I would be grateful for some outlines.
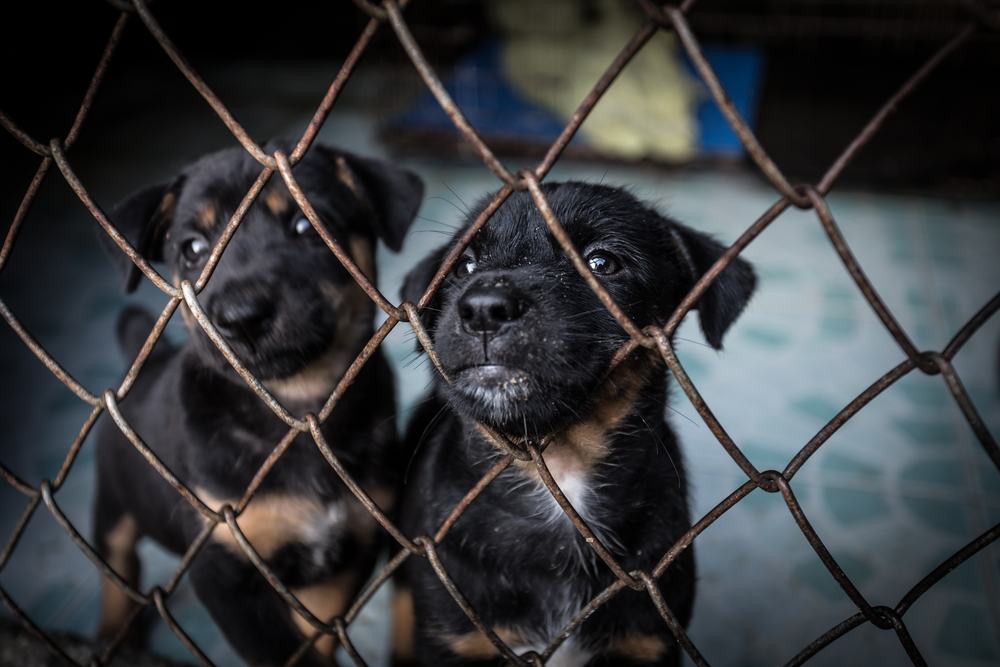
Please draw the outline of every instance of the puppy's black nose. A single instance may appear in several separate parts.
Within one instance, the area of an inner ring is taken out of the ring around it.
[[[270,300],[260,296],[243,295],[235,297],[214,299],[210,314],[213,322],[219,330],[226,338],[248,342],[252,341],[260,336],[266,330],[274,313],[274,307]]]
[[[492,334],[498,332],[503,325],[519,318],[524,309],[521,301],[510,288],[502,285],[477,285],[470,287],[458,301],[458,311],[465,329],[474,334]]]

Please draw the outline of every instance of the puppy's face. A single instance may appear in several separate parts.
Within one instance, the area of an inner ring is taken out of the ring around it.
[[[442,387],[449,404],[462,414],[496,427],[513,436],[538,437],[573,422],[586,413],[615,353],[629,338],[592,292],[554,239],[528,193],[515,193],[505,202],[464,253],[424,316],[437,353],[450,382]],[[711,239],[660,216],[621,189],[577,183],[562,183],[543,187],[552,209],[592,271],[627,314],[640,327],[664,322],[692,285],[724,249]],[[733,292],[724,307],[701,317],[709,339],[718,348],[722,334],[744,305],[754,284],[752,270],[740,260],[727,269],[713,287]],[[416,302],[446,252],[447,247],[418,266],[408,278],[404,296]]]
[[[293,375],[333,346],[339,329],[352,342],[358,332],[343,329],[342,323],[359,330],[372,319],[371,303],[322,240],[279,179],[272,179],[248,212],[199,299],[207,315],[247,367],[261,379],[281,378]],[[195,283],[221,234],[252,182],[215,170],[191,174],[179,194],[174,220],[164,235],[164,260],[176,285],[185,279]],[[307,193],[322,221],[359,266],[371,276],[374,237],[364,233],[364,212],[345,193],[333,198],[324,193]],[[200,327],[193,326],[193,342],[206,363],[218,363],[216,347]]]
[[[353,349],[370,329],[373,304],[325,244],[278,176],[273,177],[248,211],[198,300],[208,317],[253,374],[263,380],[291,377],[338,348]],[[172,183],[156,186],[121,204],[115,221],[149,259],[165,263],[173,283],[198,280],[218,239],[262,169],[242,148],[209,155],[184,170]],[[379,236],[396,250],[419,204],[423,186],[415,175],[383,163],[356,158],[316,145],[292,171],[324,225],[364,273],[374,281],[374,249]],[[227,365],[214,344],[187,311],[182,311],[192,331],[191,342],[206,365],[221,368]],[[291,153],[292,145],[278,141],[265,147],[270,153],[279,148]],[[389,207],[382,198],[400,199]]]

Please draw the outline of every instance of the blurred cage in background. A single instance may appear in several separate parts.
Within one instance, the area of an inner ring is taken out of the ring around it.
[[[793,492],[792,477],[839,428],[895,382],[909,373],[939,374],[986,454],[1000,470],[1000,450],[951,362],[963,346],[1000,306],[998,293],[938,351],[918,350],[855,259],[824,199],[850,163],[849,178],[905,183],[910,188],[936,187],[946,192],[995,194],[1000,188],[1000,147],[993,110],[999,109],[996,81],[981,77],[997,62],[1000,3],[983,1],[869,2],[800,1],[694,2],[662,7],[640,0],[641,27],[618,47],[616,58],[579,101],[571,121],[557,126],[549,144],[505,145],[505,150],[542,155],[537,168],[510,172],[446,86],[438,70],[459,61],[486,33],[490,21],[480,2],[421,3],[401,9],[391,0],[378,5],[357,0],[348,13],[336,14],[336,34],[353,44],[341,72],[329,88],[299,146],[306,148],[326,120],[349,76],[368,50],[385,49],[397,67],[415,68],[454,129],[453,147],[482,161],[497,177],[499,203],[515,189],[529,189],[540,206],[545,200],[537,185],[572,145],[573,137],[610,85],[652,36],[671,31],[745,154],[747,159],[773,186],[782,199],[761,215],[697,285],[662,330],[636,331],[608,299],[604,301],[633,338],[627,347],[642,345],[657,349],[717,440],[749,479],[706,516],[649,572],[624,572],[574,512],[568,515],[620,578],[592,606],[627,586],[646,590],[689,657],[698,665],[711,664],[663,605],[654,582],[679,551],[755,489],[782,496],[793,521],[811,543],[816,555],[859,611],[807,646],[787,664],[801,664],[844,635],[867,623],[896,635],[913,664],[922,666],[921,638],[909,636],[905,612],[938,581],[1000,537],[1000,525],[994,525],[932,570],[891,607],[870,602],[847,576],[813,528]],[[847,405],[782,470],[758,471],[716,419],[674,353],[669,337],[713,278],[786,209],[814,210],[844,267],[907,358]],[[106,231],[113,226],[74,170],[71,147],[79,140],[99,145],[100,137],[87,138],[85,120],[124,34],[147,31],[270,177],[281,178],[278,159],[264,153],[192,66],[188,51],[171,42],[171,29],[183,30],[177,16],[165,30],[156,19],[162,4],[113,0],[109,4],[121,12],[94,76],[67,134],[53,139],[46,114],[22,118],[16,90],[0,121],[19,144],[17,159],[41,160],[35,176],[19,204],[0,254],[0,272],[15,252],[22,227],[33,223],[30,209],[45,179],[64,178]],[[86,387],[75,380],[20,321],[0,296],[0,313],[35,356],[91,410],[52,480],[24,481],[0,460],[0,474],[21,497],[24,512],[0,551],[0,571],[9,561],[34,513],[49,511],[100,572],[111,573],[59,507],[59,490],[70,478],[96,418],[123,398],[151,348],[149,344],[120,388]],[[770,85],[786,96],[783,106],[761,101],[755,134],[706,58],[701,41],[707,37],[768,45]],[[356,665],[365,665],[346,632],[361,609],[407,557],[429,557],[444,583],[450,578],[437,561],[434,546],[447,538],[448,523],[434,536],[404,536],[388,520],[376,507],[372,511],[404,548],[375,578],[343,618],[316,619],[285,589],[278,593],[319,632],[335,636]],[[117,656],[126,633],[93,654],[70,653],[0,588],[0,598],[28,631],[66,664],[104,664]],[[155,609],[202,664],[212,663],[170,615],[169,599],[189,560],[185,559],[169,583],[143,592],[123,584],[130,598]],[[365,289],[388,317],[369,345],[378,346],[399,323],[419,329],[416,311],[427,303],[395,305],[370,285]],[[945,113],[920,93],[945,65],[972,73],[935,84],[970,100],[960,121],[954,119],[955,96]],[[269,56],[299,43],[306,50],[324,48],[316,39],[325,25],[314,20],[311,34],[299,16],[280,25],[289,29],[276,39]],[[170,298],[169,311],[184,301],[197,306],[197,287],[172,285],[142,260],[139,267]],[[852,100],[806,99],[838,75],[857,82]],[[496,444],[507,453],[490,474],[496,474],[518,458],[544,466],[535,447],[521,448],[500,438]],[[864,62],[881,54],[896,63],[892,86],[865,77]],[[544,665],[563,640],[559,639],[541,654],[516,655],[493,635],[496,649],[515,665]],[[225,522],[239,538],[234,518],[253,497],[252,486],[237,507],[217,512],[197,507],[211,522]],[[391,123],[404,108],[389,80],[384,110],[386,134],[401,134]],[[927,112],[906,122],[883,124],[903,101]],[[309,430],[313,417],[285,414],[290,435]],[[835,59],[810,59],[831,43],[856,45]],[[403,149],[430,150],[429,138],[416,136]],[[234,34],[260,17],[233,15]],[[362,355],[341,382],[344,389],[365,360]],[[585,619],[589,606],[564,630],[565,637]],[[846,116],[866,108],[864,122],[844,122]],[[983,122],[979,140],[952,142],[949,137],[975,135]],[[687,164],[720,159],[695,155],[683,160]],[[591,277],[589,284],[601,296],[604,289]],[[475,499],[474,488],[455,512]],[[476,609],[467,609],[471,619],[481,626]],[[489,220],[483,216],[473,227],[473,233]],[[560,223],[549,217],[546,222],[557,232]],[[432,63],[423,52],[438,50]],[[437,149],[442,135],[430,133]],[[207,36],[186,37],[194,45]],[[159,325],[150,340],[164,333]]]

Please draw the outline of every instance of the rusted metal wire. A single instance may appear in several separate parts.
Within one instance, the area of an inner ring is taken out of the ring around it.
[[[51,483],[45,479],[40,486],[41,495],[50,512],[59,524],[67,533],[80,549],[95,565],[101,572],[118,586],[126,595],[139,604],[145,604],[149,603],[149,598],[138,591],[130,584],[120,577],[93,549],[60,509],[56,503],[52,494]]]
[[[414,544],[401,532],[363,489],[357,484],[329,446],[320,428],[319,422],[315,415],[309,414],[306,418],[312,435],[318,447],[331,466],[337,473],[355,496],[373,516],[390,534],[394,539],[407,549],[411,551],[418,551]]]
[[[321,238],[335,256],[358,284],[379,307],[389,315],[395,315],[396,307],[391,304],[355,263],[350,256],[333,237],[322,220],[316,213],[295,179],[288,159],[282,151],[276,151],[275,158],[282,176],[292,196]]]
[[[415,541],[421,544],[432,567],[446,589],[472,622],[494,646],[502,656],[506,658],[508,663],[521,667],[529,664],[515,653],[497,636],[493,630],[483,622],[478,613],[465,597],[445,569],[438,556],[433,541],[427,537],[418,537]]]
[[[294,595],[291,591],[274,573],[260,556],[239,527],[232,506],[225,505],[220,509],[233,537],[253,564],[275,590],[295,612],[316,629],[328,633],[332,630],[331,626],[316,618]]]
[[[93,405],[97,405],[101,402],[97,396],[90,392],[72,377],[44,348],[21,323],[1,298],[0,300],[0,314],[25,344],[43,363],[50,371],[57,378],[82,400]]]
[[[535,174],[527,169],[518,173],[526,183],[527,187],[552,234],[590,288],[631,338],[647,346],[655,344],[640,330],[624,312],[607,290],[593,274],[548,204]]]
[[[10,256],[23,223],[39,189],[53,163],[51,157],[46,157],[39,166],[25,195],[22,199],[8,232],[3,245],[0,249],[0,273],[3,270]],[[0,119],[7,117],[0,110]]]
[[[781,475],[789,481],[804,464],[819,448],[823,444],[853,416],[899,379],[917,367],[915,362],[908,359],[890,371],[867,389],[850,403],[818,432],[789,463]]]
[[[185,279],[181,285],[187,306],[195,319],[226,359],[249,386],[279,418],[291,427],[301,431],[306,431],[308,427],[303,420],[297,418],[282,405],[249,370],[230,347],[226,339],[217,329],[203,309],[197,299],[192,284]]]
[[[655,578],[644,572],[639,572],[637,578],[640,579],[651,598],[654,605],[681,645],[696,664],[700,667],[708,664],[691,640],[684,629],[667,605],[658,587]]]
[[[79,667],[79,664],[69,656],[54,642],[28,617],[12,598],[10,598],[2,586],[0,586],[0,599],[23,626],[64,664],[73,667]]]
[[[711,410],[687,374],[673,350],[673,346],[667,336],[661,333],[656,339],[660,353],[679,384],[715,436],[744,473],[757,485],[767,489],[768,485],[752,463],[742,452]]]
[[[840,586],[871,623],[882,629],[886,629],[890,626],[888,620],[876,612],[839,566],[808,520],[800,505],[796,499],[788,481],[779,473],[775,471],[769,471],[763,474],[777,485],[787,505],[800,529],[831,574]]]
[[[599,100],[630,61],[657,31],[654,23],[650,21],[634,36],[612,63],[573,115],[570,121],[547,152],[541,163],[534,171],[540,181],[545,177]]]
[[[277,168],[274,157],[269,155],[254,141],[217,96],[188,62],[162,29],[149,9],[144,0],[132,0],[133,6],[150,33],[183,74],[208,103],[244,148],[262,165],[273,170]]]
[[[185,647],[198,661],[204,667],[215,667],[213,662],[204,654],[198,646],[175,620],[166,605],[163,590],[156,586],[151,592],[156,608],[164,621]]]
[[[441,81],[425,58],[402,18],[399,9],[393,0],[385,0],[383,5],[391,24],[404,48],[423,79],[444,110],[475,151],[489,168],[508,185],[514,187],[518,187],[518,180],[500,161],[491,151],[449,95]]]
[[[557,502],[583,537],[585,541],[598,555],[618,577],[621,581],[634,590],[642,590],[645,584],[636,580],[626,572],[590,528],[562,492],[545,463],[537,445],[529,442],[528,448],[540,477]]]
[[[839,176],[888,119],[892,112],[979,29],[998,30],[1000,14],[977,0],[968,1],[971,19],[889,98],[815,184],[792,185],[776,165],[735,108],[704,55],[686,17],[695,1],[659,8],[648,0],[634,2],[647,18],[589,92],[536,168],[510,172],[489,148],[444,87],[411,32],[401,11],[407,2],[353,0],[369,20],[290,155],[268,154],[254,141],[163,30],[145,0],[107,0],[121,12],[65,139],[38,140],[0,109],[0,124],[27,150],[43,158],[8,229],[0,255],[0,273],[5,268],[40,189],[53,164],[107,234],[154,285],[170,298],[119,388],[91,391],[81,385],[51,356],[0,298],[0,314],[37,358],[91,410],[68,449],[56,478],[33,487],[0,463],[0,476],[28,500],[0,555],[0,571],[8,564],[29,522],[42,503],[95,567],[137,604],[123,628],[100,656],[92,656],[84,664],[97,665],[109,662],[142,611],[152,605],[201,665],[213,664],[173,618],[166,602],[216,528],[225,522],[237,544],[284,600],[314,628],[287,664],[294,665],[323,633],[335,639],[356,665],[366,665],[346,634],[357,615],[407,558],[427,558],[445,588],[510,665],[541,667],[586,619],[626,587],[647,591],[651,603],[696,665],[709,665],[666,605],[656,583],[673,561],[714,523],[756,489],[781,494],[792,519],[858,611],[808,645],[787,664],[800,665],[850,631],[867,624],[893,632],[914,665],[926,664],[903,619],[909,607],[947,574],[1000,538],[1000,524],[986,531],[923,578],[893,608],[871,604],[839,566],[802,509],[791,486],[792,479],[833,434],[895,382],[916,369],[940,376],[987,454],[1000,471],[1000,448],[984,423],[952,362],[956,354],[1000,307],[1000,292],[964,324],[942,351],[920,351],[881,298],[850,249],[824,199]],[[546,467],[542,454],[554,436],[520,444],[484,425],[480,431],[497,446],[497,460],[449,514],[433,536],[406,536],[353,479],[329,446],[320,428],[366,363],[397,324],[407,321],[445,382],[449,382],[420,317],[467,246],[514,190],[528,190],[551,232],[577,270],[630,339],[615,355],[612,368],[642,345],[661,358],[722,447],[749,479],[698,521],[648,571],[625,572],[573,508]],[[780,195],[696,283],[664,325],[639,329],[594,277],[549,206],[540,185],[596,104],[652,36],[660,29],[675,31],[710,93],[751,158]],[[723,270],[792,205],[814,210],[849,275],[906,358],[846,405],[789,462],[783,472],[757,470],[716,417],[677,358],[671,340],[680,322]],[[450,250],[419,302],[395,305],[384,296],[329,233],[296,182],[292,169],[315,139],[376,32],[387,22],[416,70],[463,138],[500,181],[500,190]],[[196,283],[170,284],[120,233],[72,169],[66,152],[77,140],[132,13],[137,13],[143,25],[245,149],[261,164],[261,172],[226,226]],[[387,318],[359,353],[317,414],[294,415],[277,401],[239,359],[197,301],[246,214],[276,171],[328,247]],[[437,549],[472,502],[516,460],[532,462],[549,492],[617,579],[581,609],[544,650],[518,656],[492,630],[462,594],[437,555]],[[118,410],[182,300],[208,336],[264,404],[290,427],[267,457],[235,506],[210,509],[158,459]],[[307,431],[324,457],[356,497],[402,549],[369,582],[341,618],[318,619],[308,611],[259,556],[237,525],[239,516],[293,441]],[[141,454],[207,521],[165,586],[144,593],[123,580],[95,551],[61,510],[55,496],[72,471],[88,435],[104,409]],[[30,632],[67,665],[79,665],[45,634],[0,586],[0,599]]]
[[[205,266],[194,285],[195,294],[200,294],[207,282],[211,277],[220,260],[222,255],[228,244],[239,227],[256,198],[269,181],[275,170],[265,167],[259,175],[250,189],[237,208],[221,234],[206,262]]]
[[[906,355],[925,372],[932,373],[937,371],[933,363],[920,353],[885,304],[857,261],[840,231],[825,201],[818,191],[811,187],[807,187],[806,192],[827,234],[844,264],[866,299],[886,328]]]
[[[119,409],[113,391],[109,389],[104,393],[105,406],[117,426],[152,467],[186,500],[208,520],[217,522],[221,520],[221,514],[214,511],[206,505],[182,482],[173,473],[148,446],[129,424]]]
[[[172,297],[181,297],[181,291],[161,276],[156,270],[131,244],[112,223],[101,208],[91,197],[89,193],[73,171],[58,139],[53,139],[50,143],[53,157],[64,178],[98,222],[135,265],[160,289]]]

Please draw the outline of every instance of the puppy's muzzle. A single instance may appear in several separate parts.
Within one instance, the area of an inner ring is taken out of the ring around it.
[[[486,339],[503,333],[523,315],[527,307],[527,303],[510,282],[501,279],[473,285],[459,298],[458,311],[464,331],[474,336]]]
[[[262,294],[247,290],[237,288],[218,295],[210,301],[208,314],[222,335],[231,341],[238,341],[242,343],[253,343],[271,328],[276,313],[273,300]]]

